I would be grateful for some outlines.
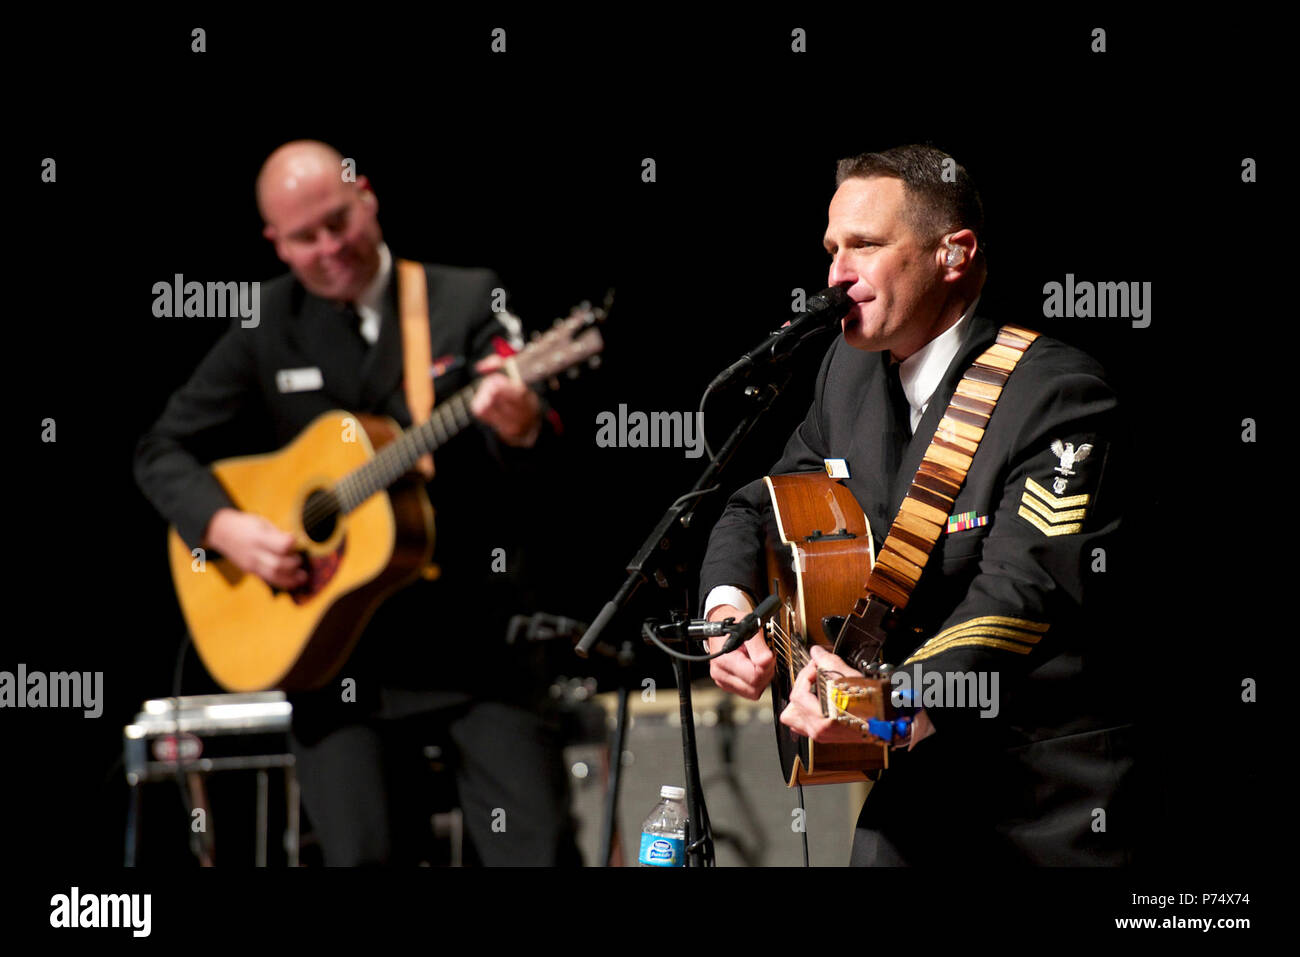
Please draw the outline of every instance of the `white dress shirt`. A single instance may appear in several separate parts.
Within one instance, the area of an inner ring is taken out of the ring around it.
[[[360,334],[372,345],[378,340],[380,330],[383,296],[393,269],[393,260],[386,243],[381,242],[379,246],[380,265],[375,277],[353,304],[356,311],[361,319]]]

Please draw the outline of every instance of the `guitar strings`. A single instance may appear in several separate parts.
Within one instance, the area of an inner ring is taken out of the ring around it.
[[[770,626],[777,639],[773,644],[785,665],[797,673],[811,661],[811,656],[801,641],[784,631],[774,616],[770,621]],[[839,713],[850,723],[869,733],[868,721],[841,709]],[[815,672],[820,701],[826,701],[827,679],[824,672],[819,669]],[[791,682],[793,687],[793,676]]]
[[[467,426],[472,419],[465,404],[481,384],[481,378],[457,392],[435,410],[429,419],[420,425],[406,430],[371,459],[349,473],[304,508],[302,519],[304,528],[310,528],[319,522],[350,511],[397,478],[406,467],[405,458],[413,461],[423,454],[435,451]]]
[[[796,674],[804,668],[812,660],[809,653],[802,642],[786,632],[774,618],[770,622],[771,628],[778,640],[774,643],[779,656],[785,665]],[[819,668],[816,673],[819,691],[824,694],[827,681]]]

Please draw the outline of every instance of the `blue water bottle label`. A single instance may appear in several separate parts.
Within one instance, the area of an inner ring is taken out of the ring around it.
[[[639,861],[643,865],[666,867],[684,866],[684,840],[642,832]]]

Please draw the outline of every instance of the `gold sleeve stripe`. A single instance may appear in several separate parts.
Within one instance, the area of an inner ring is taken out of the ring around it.
[[[1022,495],[1022,504],[1030,508],[1039,514],[1050,523],[1055,524],[1066,521],[1081,521],[1086,515],[1086,508],[1073,509],[1057,511],[1053,510],[1048,506],[1043,504],[1027,492]]]
[[[1078,533],[1082,527],[1081,523],[1075,523],[1063,525],[1048,525],[1036,514],[1023,506],[1018,509],[1019,516],[1025,519],[1049,537]]]
[[[1040,641],[1043,633],[1031,632],[1025,630],[992,625],[972,625],[972,626],[948,629],[941,633],[935,635],[926,642],[925,646],[942,642],[952,638],[978,633],[1016,639],[1030,644],[1034,644]]]
[[[939,649],[922,649],[904,661],[904,665],[925,659],[944,651],[948,651],[960,646],[981,646],[990,647],[1022,654],[1027,654],[1032,650],[1029,646],[993,638],[973,637],[967,637],[954,642]]]
[[[1079,494],[1068,496],[1057,496],[1039,484],[1030,477],[1026,477],[1026,488],[1037,495],[1046,504],[1054,509],[1069,508],[1075,506],[1086,506],[1090,499],[1090,494]]]
[[[933,637],[918,649],[918,651],[930,651],[942,648],[962,639],[977,636],[987,638],[1013,638],[1027,645],[1037,645],[1044,637],[1033,632],[1020,631],[1016,628],[1002,628],[997,625],[973,625],[969,628],[955,629],[951,628]]]
[[[1015,617],[998,615],[979,616],[959,622],[938,633],[933,637],[938,638],[956,631],[978,625],[997,625],[1017,628],[1040,633],[1045,633],[1051,628],[1050,623],[1039,622]]]
[[[1024,633],[1019,633],[989,629],[980,629],[959,634],[937,641],[933,639],[916,650],[914,654],[924,653],[929,655],[963,643],[972,638],[1005,638],[1031,647],[1041,640],[1037,635],[1031,639]]]

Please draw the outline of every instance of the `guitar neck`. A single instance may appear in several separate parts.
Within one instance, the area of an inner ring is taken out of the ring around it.
[[[470,404],[479,386],[484,380],[480,378],[457,392],[434,408],[426,421],[410,428],[384,447],[369,461],[342,478],[332,491],[339,512],[349,513],[378,492],[383,491],[412,469],[423,455],[435,451],[474,422]],[[604,311],[584,303],[574,309],[567,319],[557,321],[549,331],[536,335],[531,345],[506,360],[502,370],[515,381],[528,386],[554,378],[566,370],[576,375],[576,366],[585,360],[594,365],[604,343],[595,325],[604,317]]]
[[[378,452],[374,458],[342,478],[334,489],[342,513],[350,512],[378,492],[386,489],[415,466],[421,456],[435,451],[473,423],[470,404],[482,378],[458,391],[433,409],[428,420],[408,429]]]

